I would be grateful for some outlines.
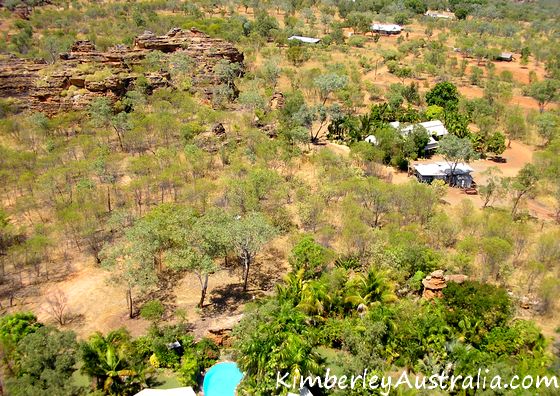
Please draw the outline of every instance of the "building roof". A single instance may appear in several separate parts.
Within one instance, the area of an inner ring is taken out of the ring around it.
[[[434,121],[429,121],[416,124],[409,125],[400,129],[401,133],[404,135],[406,135],[412,131],[415,125],[419,125],[424,127],[428,132],[429,135],[431,136],[435,135],[440,137],[448,134],[448,131],[440,120],[432,120]],[[389,123],[390,125],[396,129],[399,129],[401,124],[397,121]]]
[[[135,396],[197,396],[192,387],[180,387],[182,388],[162,389],[145,389],[136,394]]]
[[[371,26],[371,30],[376,31],[398,32],[402,31],[402,27],[400,25],[392,24],[387,24],[373,23]]]
[[[429,141],[424,150],[433,150],[437,148],[439,144],[437,140],[433,136],[441,137],[448,134],[448,131],[440,120],[434,120],[416,124],[408,125],[401,128],[401,123],[398,121],[388,123],[394,128],[400,131],[403,136],[407,136],[413,129],[415,125],[420,125],[424,127],[427,131],[429,135]],[[377,138],[373,135],[368,135],[364,140],[367,142],[374,144],[377,144]]]
[[[450,174],[451,170],[451,166],[446,162],[436,162],[434,163],[417,163],[413,164],[413,168],[417,171],[416,172],[422,176],[429,176],[433,177],[442,176],[446,176]],[[458,163],[455,169],[455,174],[468,174],[474,171],[468,164],[462,163]]]
[[[513,54],[509,52],[503,52],[497,57],[500,59],[511,59],[513,58]]]
[[[451,19],[455,17],[454,13],[448,12],[429,11],[425,11],[427,12],[423,15],[429,16],[435,18]]]
[[[301,42],[315,44],[320,42],[320,39],[318,38],[314,38],[302,36],[292,36],[288,38],[288,40],[292,40],[301,41]]]

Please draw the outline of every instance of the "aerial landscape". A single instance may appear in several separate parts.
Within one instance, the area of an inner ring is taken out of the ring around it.
[[[560,0],[0,0],[0,396],[138,396],[398,395],[560,395]]]

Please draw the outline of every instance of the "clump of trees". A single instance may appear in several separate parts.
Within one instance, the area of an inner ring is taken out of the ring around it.
[[[207,338],[196,342],[183,322],[176,325],[159,326],[154,322],[147,335],[135,339],[123,328],[109,332],[105,335],[98,332],[93,334],[84,341],[77,341],[76,336],[72,331],[62,331],[50,326],[41,324],[32,313],[16,313],[0,317],[0,349],[2,353],[2,365],[5,381],[5,391],[15,395],[41,394],[76,395],[89,393],[112,395],[132,394],[157,383],[156,377],[157,369],[170,369],[175,371],[181,385],[199,387],[202,372],[215,363],[219,355],[218,347]],[[78,384],[77,378],[78,372],[91,380],[91,388]]]
[[[417,373],[430,374],[434,368],[448,366],[455,373],[471,370],[483,360],[490,370],[501,370],[500,367],[519,367],[516,362],[528,362],[522,373],[550,373],[551,366],[547,366],[546,341],[533,322],[513,319],[513,303],[504,288],[472,281],[461,284],[450,283],[444,291],[444,298],[434,303],[426,303],[411,296],[395,299],[395,285],[383,274],[375,261],[370,265],[347,268],[344,260],[328,263],[316,255],[317,249],[309,239],[304,238],[294,249],[294,256],[302,256],[304,248],[314,257],[315,271],[306,271],[296,264],[277,290],[276,295],[251,306],[236,332],[236,350],[239,366],[245,373],[239,391],[254,394],[274,393],[277,379],[268,373],[288,373],[299,383],[299,378],[319,373],[324,365],[342,374],[365,369],[386,372],[404,367]]]

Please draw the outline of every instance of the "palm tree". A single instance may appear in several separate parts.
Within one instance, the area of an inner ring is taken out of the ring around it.
[[[396,297],[393,291],[393,284],[386,278],[384,274],[371,267],[366,274],[360,274],[350,279],[347,284],[348,293],[344,301],[360,311],[366,311],[374,305],[394,301]]]
[[[109,332],[105,337],[99,332],[92,335],[89,340],[81,345],[83,365],[81,371],[91,377],[95,388],[100,389],[110,395],[124,395],[136,392],[146,385],[145,370],[142,362],[134,360],[130,334],[125,328]]]
[[[321,280],[312,280],[304,283],[301,293],[301,298],[297,307],[306,314],[310,316],[313,322],[317,323],[323,321],[326,313],[330,305],[330,296],[326,284]]]

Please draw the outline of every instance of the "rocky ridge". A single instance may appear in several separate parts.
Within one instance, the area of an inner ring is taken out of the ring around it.
[[[131,49],[121,44],[104,52],[96,49],[93,43],[86,41],[77,41],[68,52],[60,54],[59,60],[54,65],[49,65],[43,60],[23,59],[10,55],[0,55],[0,97],[16,99],[21,108],[41,112],[51,116],[60,112],[83,109],[95,98],[106,97],[115,102],[134,87],[136,81],[140,76],[144,77],[149,91],[164,86],[174,86],[174,82],[169,71],[162,68],[156,71],[144,72],[135,72],[134,67],[140,65],[149,53],[156,51],[166,54],[180,51],[193,61],[189,72],[194,87],[208,97],[212,96],[212,87],[221,82],[214,72],[214,67],[222,60],[243,65],[243,54],[232,45],[224,40],[213,38],[195,29],[185,30],[175,28],[165,35],[159,36],[147,31],[136,38]]]

